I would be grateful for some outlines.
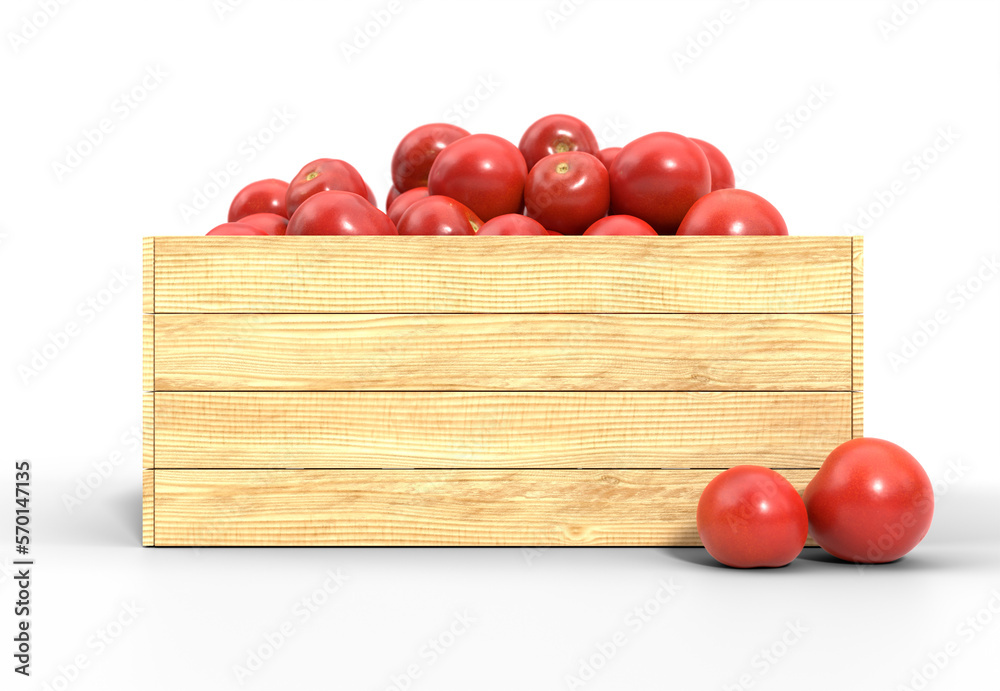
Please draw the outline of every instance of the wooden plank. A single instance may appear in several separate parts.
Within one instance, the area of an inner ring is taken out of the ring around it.
[[[155,353],[155,317],[151,314],[143,314],[143,344],[142,359],[143,363],[142,384],[144,391],[150,391],[154,389]]]
[[[155,430],[154,426],[155,422],[155,393],[146,391],[143,395],[143,416],[142,431],[143,441],[142,458],[143,468],[151,468],[155,467]]]
[[[864,331],[864,315],[856,314],[852,316],[852,390],[861,392],[864,388],[864,345],[863,341]]]
[[[864,313],[863,294],[863,280],[864,276],[863,265],[863,236],[852,236],[853,257],[852,264],[852,313]]]
[[[699,544],[695,524],[696,505],[702,490],[718,470],[161,470],[155,475],[156,545],[616,545],[655,546]],[[782,472],[801,492],[816,470],[787,470]]]
[[[855,438],[864,436],[864,395],[862,391],[857,391],[852,393],[852,438]]]
[[[480,237],[156,237],[155,301],[158,313],[238,312],[355,313],[525,312],[616,313],[627,312],[716,313],[850,313],[852,286],[852,237],[574,237],[552,238]]]
[[[154,249],[155,243],[153,237],[143,238],[142,254],[143,264],[143,313],[151,313],[155,311],[155,304],[153,292],[155,283],[154,272]]]
[[[528,315],[156,315],[155,390],[652,390],[800,390],[851,391],[851,315]]]
[[[851,393],[814,392],[773,393],[613,392],[456,393],[452,392],[177,392],[156,394],[156,468],[717,468],[743,464],[798,468],[819,467],[831,449],[851,437]]]
[[[142,486],[143,490],[142,507],[142,546],[155,546],[155,541],[154,533],[155,527],[154,513],[155,491],[154,470],[145,468],[142,472]]]

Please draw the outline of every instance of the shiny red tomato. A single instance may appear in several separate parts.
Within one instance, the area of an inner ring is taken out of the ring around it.
[[[691,140],[676,133],[658,132],[640,137],[625,145],[610,167],[611,205],[612,213],[633,215],[646,221],[661,235],[674,235],[686,213],[697,200],[711,191],[711,174],[708,159],[699,146]]]
[[[495,236],[502,235],[511,236],[515,235],[522,236],[546,236],[549,232],[537,221],[520,214],[504,214],[487,221],[478,231],[477,235],[484,236]]]
[[[285,217],[270,213],[258,213],[246,216],[240,219],[239,223],[244,224],[251,225],[264,231],[269,235],[285,235],[288,221]]]
[[[289,183],[275,179],[266,179],[253,182],[246,186],[237,193],[232,202],[228,214],[228,221],[233,222],[251,214],[260,213],[274,213],[287,217],[285,201]]]
[[[548,155],[573,151],[580,151],[594,155],[598,152],[599,146],[591,129],[586,123],[570,115],[554,114],[541,118],[528,127],[521,139],[518,147],[522,154],[529,170],[540,160]]]
[[[455,125],[444,123],[433,123],[418,127],[403,137],[393,154],[391,165],[391,173],[394,186],[401,192],[417,187],[427,186],[429,171],[437,155],[449,144],[456,140],[469,135],[468,131]]]
[[[704,488],[698,504],[696,521],[699,537],[709,553],[722,564],[738,568],[779,567],[788,564],[802,551],[807,538],[809,523],[805,505],[794,487],[778,472],[764,467],[743,465],[731,468],[719,474]]]
[[[387,210],[389,218],[398,226],[399,220],[408,208],[414,203],[428,196],[428,191],[426,187],[413,188],[402,193],[391,203]]]
[[[735,178],[733,169],[730,163],[724,154],[715,146],[705,141],[695,138],[691,138],[702,150],[705,153],[710,165],[711,175],[711,191],[715,191],[719,189],[729,189],[735,187]]]
[[[518,213],[522,210],[524,186],[528,171],[523,157],[517,147],[503,138],[487,134],[473,134],[454,141],[443,149],[434,160],[429,173],[428,184],[429,194],[447,196],[465,205],[484,221],[506,213]]]
[[[319,159],[304,166],[289,184],[286,196],[286,207],[290,219],[301,203],[318,192],[336,190],[351,192],[360,195],[364,200],[368,198],[367,186],[361,175],[350,163],[337,159]]]
[[[683,236],[698,235],[728,235],[732,236],[753,235],[789,235],[784,220],[776,208],[763,198],[749,191],[738,189],[723,189],[711,193],[698,200],[687,213],[677,231],[677,235]]]
[[[876,438],[856,438],[840,445],[830,454],[806,489],[804,496],[812,536],[821,547],[834,556],[844,560],[862,563],[882,563],[896,560],[911,551],[926,535],[932,520],[934,505],[933,487],[925,471],[915,458],[898,445]]]
[[[597,156],[609,171],[612,163],[623,147],[608,147],[600,150],[597,154]]]
[[[392,186],[389,191],[387,195],[385,204],[385,208],[387,212],[391,206],[394,200],[401,194],[400,190],[394,186]]]
[[[229,222],[216,226],[205,235],[212,236],[268,236],[267,232],[253,225],[239,222]]]
[[[298,208],[289,220],[286,232],[287,236],[304,235],[397,235],[396,228],[385,214],[367,201],[364,197],[354,193],[336,190],[318,192],[306,199]]]
[[[610,201],[609,179],[607,170],[598,158],[588,153],[574,151],[549,155],[541,159],[530,171],[526,182],[524,195],[526,216],[535,219],[544,227],[565,234],[580,235],[595,222],[607,214]]]
[[[470,209],[454,199],[440,195],[433,195],[415,202],[403,213],[398,225],[399,235],[475,235],[483,225],[483,221]]]
[[[646,222],[633,216],[625,215],[611,215],[598,220],[585,231],[582,235],[589,236],[612,235],[657,235],[656,231]]]
[[[366,197],[370,204],[377,207],[377,200],[371,187],[365,182],[366,193]]]

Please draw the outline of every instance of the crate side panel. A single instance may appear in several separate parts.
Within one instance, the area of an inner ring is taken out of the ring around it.
[[[695,392],[167,392],[157,394],[157,468],[597,468],[728,467],[741,464],[817,469],[832,448],[851,438],[851,393],[801,392],[706,393]]]
[[[694,514],[702,488],[720,471],[714,470],[447,470],[156,470],[156,541],[158,545],[608,545],[657,546],[699,545]],[[787,470],[782,472],[801,493],[816,470]]]
[[[456,237],[161,237],[156,239],[155,311],[169,313],[231,312],[409,313],[642,312],[701,313],[850,313],[852,296],[852,238],[840,237],[679,237],[558,238]]]
[[[154,470],[145,468],[142,472],[142,488],[143,492],[142,501],[142,542],[143,546],[154,546],[155,542],[155,522],[154,518],[155,490]]]
[[[166,315],[156,315],[155,390],[648,390],[709,391],[778,390],[851,391],[851,315],[497,315]]]

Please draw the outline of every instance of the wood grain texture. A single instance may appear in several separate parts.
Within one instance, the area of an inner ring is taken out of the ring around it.
[[[861,391],[852,392],[852,416],[853,420],[852,427],[852,438],[864,437],[864,393]]]
[[[146,391],[143,395],[142,445],[142,468],[154,468],[155,450],[155,429],[154,425],[155,419],[155,393]]]
[[[151,313],[155,311],[155,304],[153,292],[155,283],[154,272],[154,251],[155,239],[151,237],[145,237],[143,240],[142,250],[143,274],[142,278],[143,284],[143,292],[142,296],[144,313]]]
[[[143,490],[142,505],[142,546],[155,546],[155,534],[154,536],[155,524],[154,515],[155,491],[154,472],[151,468],[142,470],[142,486]]]
[[[155,390],[653,390],[800,390],[851,391],[851,315],[657,315],[155,315]]]
[[[862,391],[864,388],[864,315],[860,314],[856,314],[852,316],[852,389],[856,391]]]
[[[158,313],[241,312],[350,313],[529,312],[612,313],[630,312],[717,313],[850,313],[852,294],[852,237],[570,237],[554,238],[478,237],[238,237],[155,237],[155,300]]]
[[[573,545],[681,546],[699,544],[695,522],[696,505],[703,487],[720,471],[706,470],[168,470],[155,471],[156,545]],[[782,472],[801,493],[816,470],[787,470]]]
[[[863,236],[852,236],[852,313],[864,313],[863,287],[864,285],[864,269]]]
[[[142,379],[143,391],[150,391],[154,389],[155,381],[154,375],[155,367],[155,317],[151,314],[143,314],[142,367],[143,365]]]
[[[430,392],[172,392],[156,394],[156,468],[717,468],[743,464],[798,468],[819,467],[830,450],[851,437],[851,394],[819,392],[772,393],[603,392],[465,393]]]

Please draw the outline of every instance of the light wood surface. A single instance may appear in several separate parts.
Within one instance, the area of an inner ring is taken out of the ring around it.
[[[156,394],[156,468],[699,468],[751,464],[772,467],[818,467],[831,449],[851,436],[851,393],[814,392],[773,393],[601,392],[468,393],[422,392],[169,392]]]
[[[855,438],[864,436],[864,393],[861,391],[852,392],[852,433],[851,438]]]
[[[852,313],[864,313],[863,287],[864,269],[863,236],[852,236],[853,257],[852,266]]]
[[[143,313],[154,313],[154,303],[153,291],[155,283],[154,272],[154,250],[155,238],[146,236],[143,240],[142,250],[143,270]]]
[[[637,546],[698,545],[694,512],[702,489],[720,470],[270,470],[156,470],[156,545],[626,545]],[[816,470],[787,470],[782,472],[801,493]]]
[[[155,387],[155,380],[154,376],[155,368],[155,316],[151,314],[143,314],[143,322],[142,381],[143,391],[152,391]]]
[[[554,238],[478,237],[155,237],[155,313],[236,312],[341,312],[364,313],[502,312],[847,313],[852,312],[852,237],[572,237]]]
[[[864,387],[864,315],[860,314],[854,314],[852,319],[852,389],[856,391],[862,391]]]
[[[154,507],[155,503],[154,490],[154,470],[145,468],[142,472],[142,487],[143,491],[142,504],[142,542],[143,546],[155,546],[155,520]]]
[[[851,390],[851,315],[656,315],[155,315],[155,382],[157,391],[184,390],[697,390]]]
[[[151,392],[144,392],[143,397],[142,440],[143,445],[142,464],[142,468],[153,468],[155,456],[154,446],[155,442],[154,422],[155,416],[155,405],[154,400],[155,394]]]

